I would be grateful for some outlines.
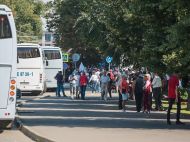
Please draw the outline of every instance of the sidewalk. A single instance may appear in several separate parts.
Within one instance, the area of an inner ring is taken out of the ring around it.
[[[184,116],[182,120],[187,123],[185,126],[178,126],[174,124],[170,126],[166,125],[166,112],[153,112],[149,115],[141,113],[136,113],[135,108],[134,102],[128,102],[127,106],[128,110],[127,112],[123,112],[117,109],[117,99],[109,100],[106,102],[100,100],[100,94],[91,94],[89,91],[87,94],[87,100],[84,101],[80,100],[71,100],[70,97],[65,98],[63,97],[59,98],[55,97],[55,93],[47,94],[51,96],[39,100],[35,100],[31,102],[28,102],[18,109],[20,110],[19,117],[26,128],[30,131],[41,137],[46,139],[40,139],[47,142],[47,138],[52,141],[61,142],[73,142],[80,141],[78,142],[101,141],[99,142],[107,141],[111,142],[122,141],[127,139],[131,142],[144,141],[148,142],[152,142],[156,138],[157,141],[177,142],[182,141],[184,142],[189,141],[190,119]],[[172,116],[174,122],[175,115],[174,113]],[[117,96],[116,94],[113,96]]]

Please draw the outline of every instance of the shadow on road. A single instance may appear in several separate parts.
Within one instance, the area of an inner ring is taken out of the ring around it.
[[[30,103],[25,104],[22,108],[19,109],[19,114],[23,123],[29,126],[45,126],[68,127],[82,127],[105,128],[123,128],[146,129],[168,129],[172,130],[179,129],[190,130],[190,124],[189,117],[183,116],[183,119],[187,121],[185,126],[175,125],[173,121],[173,125],[169,126],[166,123],[166,112],[152,112],[151,114],[137,113],[135,111],[135,106],[133,101],[128,102],[127,106],[128,110],[127,112],[121,112],[121,110],[118,110],[117,102],[116,98],[106,102],[100,101],[99,97],[95,97],[91,96],[84,101],[78,100],[73,101],[68,98],[63,98],[51,97],[39,100],[36,100]],[[172,114],[171,118],[175,119],[175,114]]]

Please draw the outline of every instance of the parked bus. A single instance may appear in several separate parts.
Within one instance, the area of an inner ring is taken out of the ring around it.
[[[18,59],[17,68],[17,86],[21,91],[23,93],[31,93],[36,95],[41,93],[43,92],[45,88],[44,89],[45,78],[43,56],[41,47],[37,44],[26,43],[22,43],[17,45],[17,55]]]
[[[15,24],[11,10],[7,6],[3,5],[0,5],[0,127],[4,126],[8,124],[11,124],[10,122],[14,122],[13,121],[15,117],[16,107],[15,109],[16,103],[16,76],[17,46],[17,41]]]
[[[43,52],[45,61],[45,80],[47,89],[55,89],[57,85],[57,83],[55,79],[56,78],[54,78],[58,71],[62,71],[63,70],[63,66],[62,53],[60,48],[58,47],[44,46],[46,47],[42,47]]]

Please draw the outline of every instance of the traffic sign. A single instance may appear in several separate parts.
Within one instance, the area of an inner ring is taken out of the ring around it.
[[[62,54],[63,62],[68,62],[69,60],[69,54],[68,53],[64,53]]]
[[[68,69],[69,65],[67,63],[63,63],[63,68],[64,70]]]
[[[111,63],[113,59],[112,57],[108,56],[107,55],[106,60],[107,63]]]
[[[72,55],[72,58],[73,62],[76,62],[80,60],[80,55],[76,53]]]

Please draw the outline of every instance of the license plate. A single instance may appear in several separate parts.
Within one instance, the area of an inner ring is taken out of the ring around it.
[[[21,85],[28,85],[30,83],[28,82],[20,82]]]

